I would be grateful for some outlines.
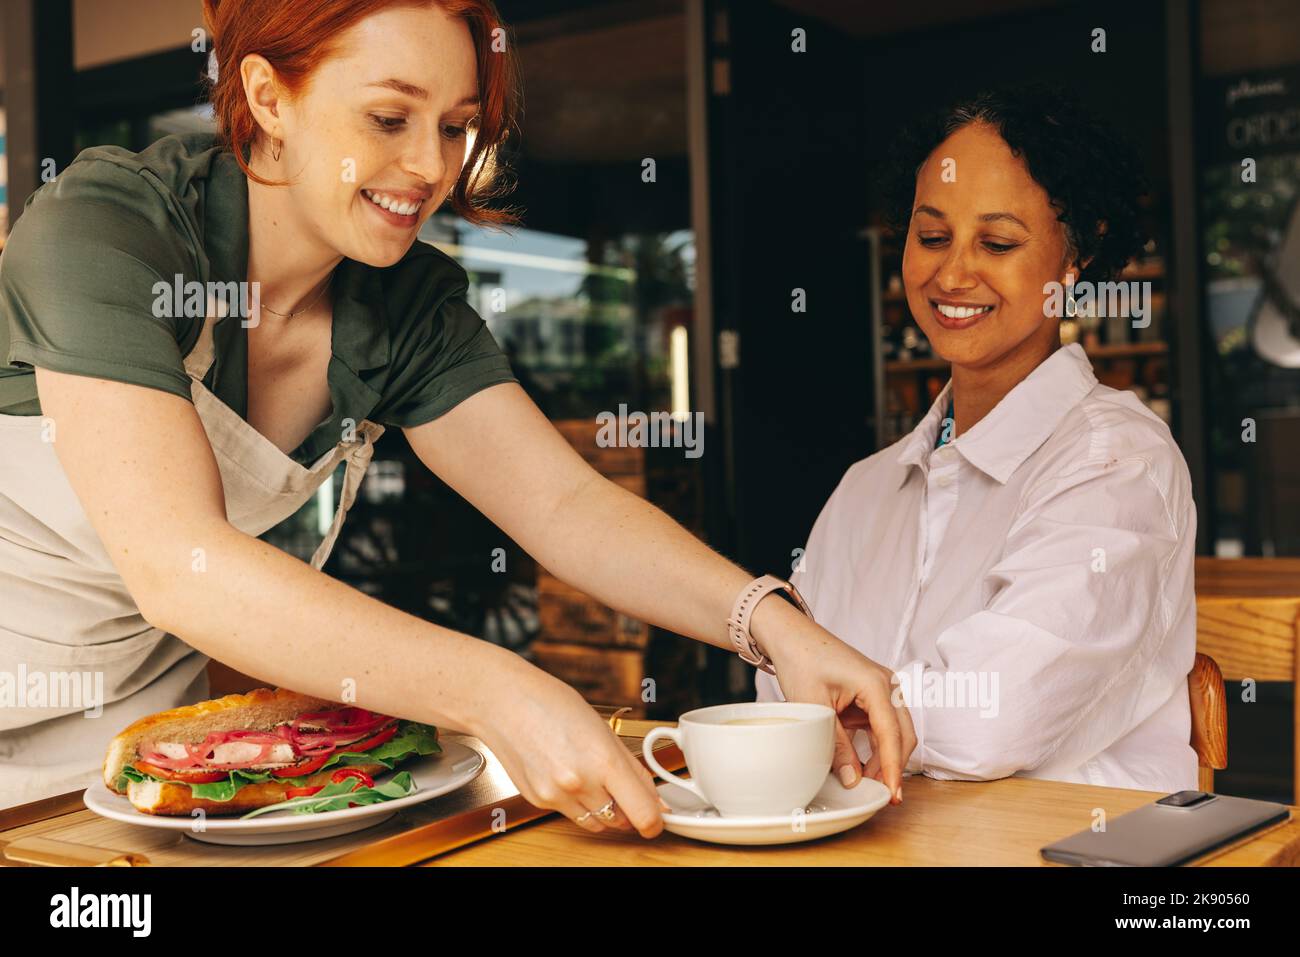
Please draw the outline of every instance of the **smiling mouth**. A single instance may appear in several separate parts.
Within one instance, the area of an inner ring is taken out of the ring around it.
[[[361,194],[372,204],[384,211],[399,217],[412,218],[416,216],[424,204],[424,200],[407,200],[377,191],[362,189]]]
[[[943,327],[949,329],[963,329],[973,325],[980,321],[994,310],[995,305],[958,305],[930,300],[935,320]]]

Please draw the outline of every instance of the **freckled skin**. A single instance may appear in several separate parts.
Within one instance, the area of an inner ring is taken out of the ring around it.
[[[466,158],[468,139],[457,132],[475,119],[477,107],[459,105],[463,99],[479,94],[475,48],[466,23],[435,8],[404,7],[387,10],[365,18],[340,36],[337,51],[321,63],[298,100],[280,100],[283,152],[279,165],[258,154],[270,144],[260,133],[253,169],[272,180],[291,179],[293,184],[266,192],[269,213],[299,240],[326,255],[340,255],[381,268],[397,262],[411,246],[421,224],[437,210],[454,185]],[[369,202],[359,191],[364,187],[431,191],[409,230],[385,224],[368,208]],[[394,77],[430,91],[431,99],[423,100],[366,84]],[[403,121],[394,133],[382,129],[373,116]],[[355,179],[344,179],[346,160],[355,162]]]
[[[1063,281],[1072,267],[1077,280],[1079,266],[1067,263],[1068,239],[1045,190],[1031,177],[1026,166],[992,127],[978,122],[959,129],[937,147],[918,171],[913,209],[929,205],[944,214],[942,218],[926,212],[914,212],[905,243],[902,275],[910,310],[937,355],[952,363],[958,434],[974,424],[1032,369],[1059,347],[1059,318],[1044,315],[1044,284]],[[935,319],[931,299],[997,306],[991,314],[967,329],[946,329]],[[1012,213],[1025,227],[1006,220],[980,221],[981,214]],[[955,161],[955,180],[944,182],[944,159]]]

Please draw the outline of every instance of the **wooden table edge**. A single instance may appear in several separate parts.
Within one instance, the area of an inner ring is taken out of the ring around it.
[[[480,808],[447,820],[437,822],[389,837],[314,865],[318,867],[333,866],[412,866],[428,861],[482,840],[501,836],[519,828],[557,814],[554,810],[537,808],[519,794],[490,808]],[[685,767],[685,757],[675,744],[656,749],[656,758],[667,770],[676,771]],[[494,818],[498,809],[504,810],[505,826],[498,827]],[[644,757],[638,756],[638,761],[645,767]]]
[[[474,809],[446,819],[419,826],[307,866],[322,867],[412,866],[422,864],[489,838],[497,837],[557,815],[554,811],[538,808],[517,794],[489,807]],[[1266,858],[1249,866],[1300,866],[1300,807],[1287,805],[1288,818],[1207,853],[1182,866],[1231,865],[1219,860],[1280,831],[1289,830],[1288,840],[1268,852]],[[9,829],[51,820],[80,811],[90,813],[83,800],[84,789],[0,810],[0,840]],[[674,743],[664,742],[655,754],[666,769],[676,772],[685,766],[684,756]],[[648,726],[671,725],[675,722],[627,721],[629,731],[644,731]],[[505,811],[506,826],[499,826],[494,817],[499,808]],[[613,715],[610,724],[618,730],[617,715]],[[638,754],[638,761],[645,767],[644,757]]]

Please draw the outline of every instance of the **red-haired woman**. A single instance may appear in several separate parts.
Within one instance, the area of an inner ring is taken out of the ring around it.
[[[506,650],[397,611],[319,572],[383,427],[401,427],[421,460],[559,577],[632,616],[773,665],[788,699],[827,703],[840,713],[835,769],[851,783],[863,773],[844,728],[871,721],[886,757],[881,778],[901,800],[901,770],[914,741],[906,711],[890,703],[890,673],[822,630],[784,599],[760,600],[783,581],[754,577],[713,552],[656,509],[593,472],[522,392],[481,319],[467,306],[464,270],[416,236],[423,222],[445,202],[474,223],[504,219],[481,205],[492,184],[492,160],[513,122],[516,73],[506,34],[489,0],[205,1],[218,67],[212,98],[222,133],[167,136],[139,154],[113,147],[92,148],[33,196],[11,234],[0,278],[0,534],[0,668],[102,674],[102,716],[90,723],[74,707],[0,709],[0,805],[88,784],[110,738],[135,717],[205,698],[207,658],[300,692],[338,701],[351,686],[358,706],[475,734],[491,747],[526,798],[598,830],[607,824],[654,836],[663,824],[652,780],[575,691]],[[300,507],[341,461],[348,463],[341,504],[329,534],[309,566],[256,538]],[[225,290],[260,289],[250,304]]]

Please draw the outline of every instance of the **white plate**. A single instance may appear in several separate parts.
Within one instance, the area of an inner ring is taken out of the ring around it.
[[[138,811],[125,796],[110,791],[100,779],[85,791],[84,802],[89,809],[104,817],[134,825],[185,832],[194,839],[208,843],[244,846],[301,842],[337,836],[379,824],[389,819],[401,808],[432,799],[457,789],[472,781],[485,767],[486,761],[478,751],[461,743],[444,740],[440,742],[443,752],[404,762],[395,769],[376,777],[377,783],[405,769],[412,774],[417,788],[411,794],[388,801],[328,812],[299,814],[287,810],[267,813],[248,820],[207,814],[202,818],[151,815]]]
[[[890,801],[890,790],[882,783],[863,777],[854,788],[846,790],[834,774],[829,774],[821,789],[802,813],[770,816],[746,816],[724,817],[689,791],[669,783],[660,784],[657,791],[673,811],[663,813],[666,831],[685,837],[716,843],[749,845],[782,844],[812,840],[847,830],[867,820]]]

